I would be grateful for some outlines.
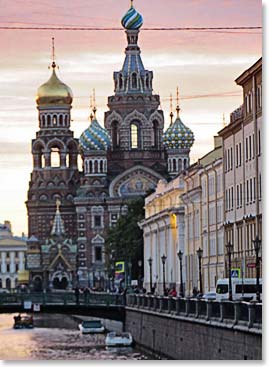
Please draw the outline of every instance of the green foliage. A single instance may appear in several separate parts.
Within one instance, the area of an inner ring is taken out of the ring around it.
[[[128,203],[128,211],[127,215],[121,216],[114,227],[109,228],[106,238],[106,251],[109,256],[113,255],[114,260],[114,261],[131,261],[134,267],[133,272],[136,269],[138,260],[143,260],[143,231],[139,227],[137,223],[144,219],[144,199],[143,197],[133,200]],[[113,260],[110,260],[111,263]]]

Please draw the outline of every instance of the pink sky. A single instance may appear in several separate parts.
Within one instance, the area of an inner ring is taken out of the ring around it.
[[[50,60],[51,37],[55,36],[56,48],[56,59],[60,67],[59,74],[62,80],[71,87],[75,96],[72,113],[73,120],[72,127],[77,138],[88,125],[89,99],[92,89],[96,89],[99,122],[103,124],[103,114],[106,108],[107,96],[113,93],[112,75],[114,70],[120,70],[124,59],[124,50],[126,43],[124,31],[103,32],[45,31],[22,31],[0,30],[0,135],[0,160],[1,194],[0,223],[7,219],[12,221],[15,234],[28,231],[25,204],[32,159],[30,152],[30,144],[38,127],[35,103],[35,94],[38,86],[47,80],[50,74],[48,67]],[[166,127],[169,122],[169,96],[179,84],[181,96],[182,119],[194,132],[196,139],[191,155],[192,162],[212,148],[213,136],[222,128],[222,116],[224,112],[228,122],[230,113],[242,103],[241,90],[233,80],[261,56],[262,39],[260,31],[254,31],[250,34],[201,32],[176,32],[146,31],[142,28],[139,42],[145,67],[154,72],[154,91],[160,94],[166,118]],[[262,2],[257,0],[134,0],[134,6],[144,16],[144,27],[168,27],[207,26],[212,27],[235,26],[262,26]],[[24,26],[61,25],[99,27],[120,27],[120,19],[129,6],[129,0],[79,0],[75,1],[51,0],[34,1],[30,0],[3,0],[1,4],[0,25],[5,26],[20,25]],[[203,98],[193,98],[197,96],[214,94],[219,96]],[[232,92],[231,96],[224,95]]]

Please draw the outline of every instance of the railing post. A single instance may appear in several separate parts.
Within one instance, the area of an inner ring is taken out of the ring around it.
[[[153,303],[153,308],[155,312],[157,308],[157,296],[154,296]]]
[[[163,297],[160,297],[160,312],[164,311],[163,310]]]
[[[239,302],[235,302],[233,303],[234,309],[234,325],[237,325],[240,318],[240,312],[241,314],[240,308],[240,304]]]
[[[250,303],[249,305],[248,303],[248,327],[251,328],[252,328],[254,323],[255,317],[255,304]]]
[[[221,300],[220,302],[220,322],[223,322],[224,316],[224,304]]]
[[[209,321],[212,315],[212,307],[213,309],[212,305],[212,301],[208,300],[207,303],[207,307],[206,320]]]
[[[180,313],[180,298],[177,298],[176,301],[176,315],[179,315]]]
[[[186,316],[188,316],[190,312],[190,301],[191,300],[187,299],[185,301],[185,310]]]

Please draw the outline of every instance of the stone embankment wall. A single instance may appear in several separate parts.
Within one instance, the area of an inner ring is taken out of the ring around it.
[[[245,327],[240,327],[240,325],[224,324],[213,323],[209,324],[201,320],[191,320],[186,318],[162,314],[144,310],[137,310],[127,306],[126,313],[125,330],[131,332],[138,345],[148,349],[153,353],[157,353],[171,359],[182,360],[262,360],[262,338],[261,331],[252,330],[252,332],[247,331]]]

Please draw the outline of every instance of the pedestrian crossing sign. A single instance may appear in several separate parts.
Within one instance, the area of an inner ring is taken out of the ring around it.
[[[240,268],[233,268],[235,269],[231,269],[231,278],[239,278],[241,277],[241,273]]]

